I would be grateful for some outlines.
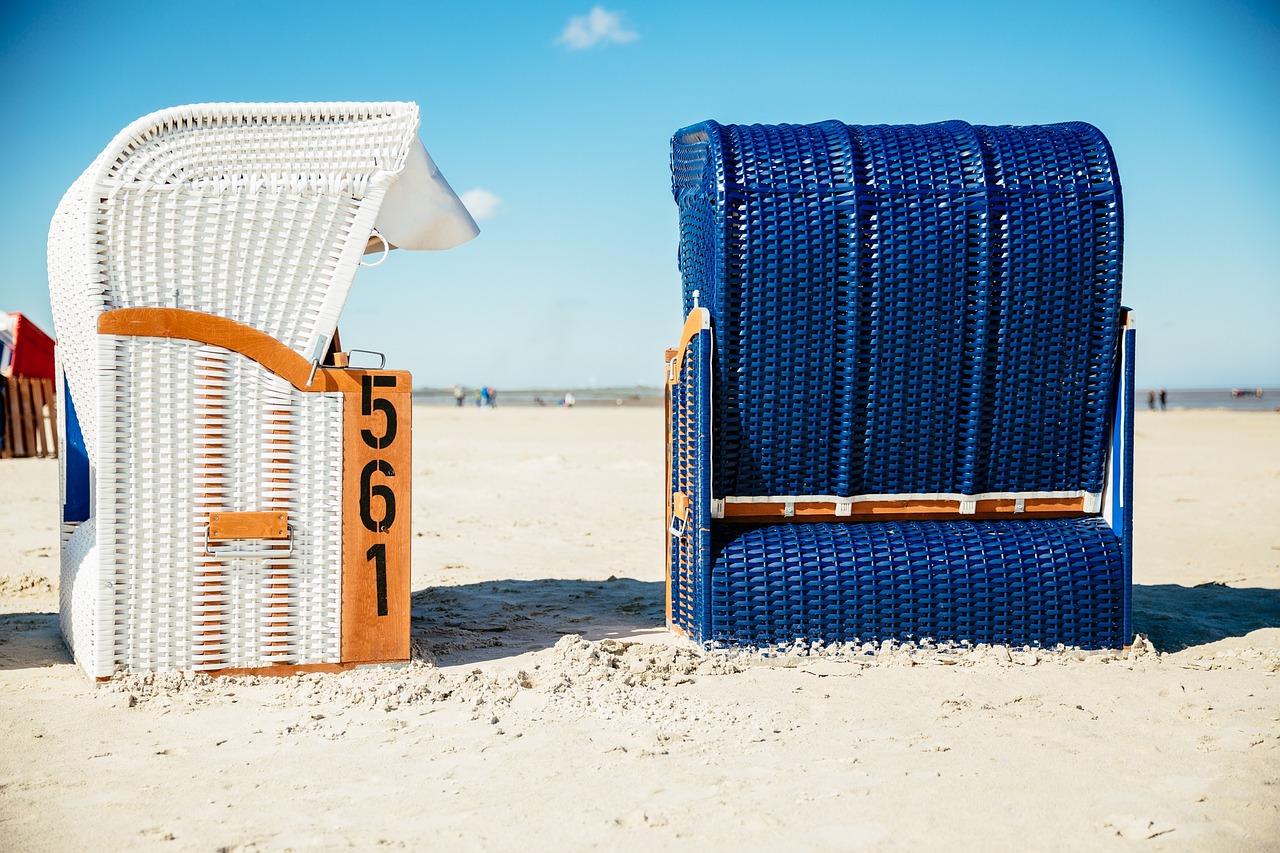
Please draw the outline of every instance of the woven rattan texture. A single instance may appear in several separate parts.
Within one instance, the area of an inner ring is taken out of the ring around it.
[[[1115,402],[1121,429],[1115,433],[1110,462],[1111,519],[1042,520],[753,525],[712,520],[710,541],[692,527],[672,547],[672,624],[699,642],[758,645],[807,640],[830,642],[926,639],[1044,645],[1064,644],[1088,648],[1122,646],[1132,635],[1131,608],[1134,330],[1125,331],[1123,397]],[[673,395],[673,489],[686,489],[694,508],[711,504],[706,442],[695,440],[711,427],[709,405],[694,387]],[[684,364],[685,382],[697,384],[710,368],[710,331],[690,345]]]
[[[680,260],[687,312],[696,292],[712,313],[717,339],[713,391],[715,429],[713,494],[740,496],[1102,491],[1119,330],[1121,227],[1120,188],[1109,143],[1097,129],[1080,123],[1030,127],[986,127],[957,122],[919,126],[852,126],[834,122],[803,126],[724,126],[709,122],[677,132],[672,149],[673,190],[680,209]]]
[[[112,369],[103,373],[102,400],[116,411],[115,427],[102,443],[97,482],[97,560],[111,593],[101,607],[112,615],[100,674],[109,675],[117,666],[136,671],[264,666],[274,663],[321,663],[339,660],[342,420],[341,395],[302,393],[241,354],[182,340],[100,335],[100,361]],[[272,546],[281,556],[265,559],[208,556],[205,535],[210,511],[287,511],[292,531],[292,556],[283,542]],[[194,393],[173,393],[183,382]]]
[[[90,677],[111,674],[110,664],[99,666],[99,652],[103,645],[97,640],[103,612],[99,606],[100,588],[97,551],[96,522],[91,519],[83,523],[62,526],[60,581],[60,629],[76,659]],[[111,628],[109,620],[104,620],[107,633]]]
[[[412,103],[335,104],[209,104],[168,109],[142,118],[121,132],[66,193],[54,216],[49,239],[50,293],[72,399],[93,399],[95,318],[104,310],[128,307],[186,308],[225,317],[263,331],[310,359],[321,356],[334,330],[386,190],[401,171],[419,125],[418,107]],[[96,411],[78,406],[90,458],[96,461]]]
[[[762,645],[795,641],[875,642],[883,639],[961,641],[1040,646],[1119,647],[1125,643],[1123,546],[1101,518],[1016,522],[902,522],[846,524],[715,525],[710,585],[713,602],[704,642]]]

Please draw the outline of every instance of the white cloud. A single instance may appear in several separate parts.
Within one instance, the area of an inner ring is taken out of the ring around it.
[[[639,34],[625,26],[620,13],[607,11],[602,6],[594,6],[587,15],[572,17],[556,42],[564,45],[571,50],[581,50],[608,43],[623,44],[639,39]]]
[[[477,187],[467,190],[460,195],[461,200],[475,220],[485,220],[495,218],[502,204],[502,199],[495,194],[485,189]]]

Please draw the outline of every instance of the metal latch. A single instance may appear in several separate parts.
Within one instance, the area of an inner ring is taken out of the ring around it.
[[[687,533],[689,510],[691,502],[688,496],[680,492],[674,492],[672,496],[671,506],[672,510],[672,519],[669,531],[673,537],[682,538]]]
[[[210,513],[204,536],[204,555],[215,558],[283,558],[291,556],[293,552],[292,528],[288,521],[288,513],[282,511],[260,512],[219,512]],[[211,544],[216,541],[241,541],[245,540],[274,541],[287,540],[288,546],[287,550],[270,547],[245,549],[232,546],[217,548]]]

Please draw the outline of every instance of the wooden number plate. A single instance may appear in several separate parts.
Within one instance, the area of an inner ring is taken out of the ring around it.
[[[359,382],[359,391],[344,393],[342,642],[341,651],[343,663],[404,661],[409,659],[411,476],[411,378],[408,372],[347,371],[347,376]]]

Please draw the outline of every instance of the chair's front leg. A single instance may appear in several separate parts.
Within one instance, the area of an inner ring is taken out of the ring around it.
[[[668,351],[666,380],[667,422],[667,619],[669,628],[700,643],[710,638],[710,599],[706,576],[710,563],[710,535],[711,503],[710,382],[712,343],[709,311],[696,307],[688,316],[678,348]]]

